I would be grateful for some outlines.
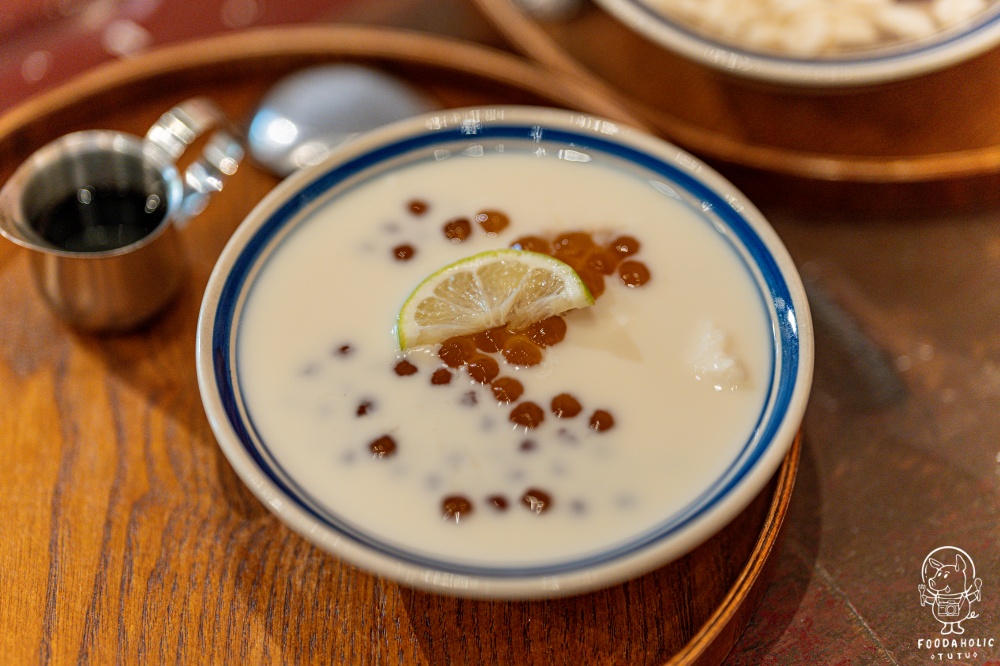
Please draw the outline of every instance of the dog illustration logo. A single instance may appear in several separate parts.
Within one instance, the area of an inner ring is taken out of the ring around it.
[[[982,580],[975,575],[975,565],[970,556],[960,548],[947,546],[936,549],[927,555],[923,563],[921,572],[922,582],[918,587],[922,607],[930,606],[934,618],[942,624],[941,635],[962,634],[966,631],[961,625],[965,620],[977,618],[978,614],[972,609],[972,605],[981,600]]]

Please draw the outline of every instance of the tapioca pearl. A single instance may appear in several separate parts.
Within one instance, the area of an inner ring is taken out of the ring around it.
[[[488,384],[499,375],[499,366],[496,360],[489,356],[482,354],[475,354],[467,363],[467,369],[470,377],[475,381],[481,384]]]
[[[388,435],[384,435],[369,443],[369,450],[371,451],[373,458],[382,459],[396,454],[398,448],[394,439]]]
[[[446,365],[452,368],[458,368],[466,364],[476,353],[476,346],[473,340],[465,336],[456,336],[443,341],[438,350],[438,356]]]
[[[395,364],[394,369],[395,374],[401,377],[412,376],[418,372],[418,368],[406,359],[402,359]]]
[[[500,326],[474,334],[472,338],[477,348],[481,351],[488,353],[496,353],[501,351],[504,342],[509,338],[512,333],[506,326]]]
[[[509,507],[509,503],[505,496],[497,494],[487,497],[486,501],[488,505],[501,512],[506,511]]]
[[[332,351],[332,355],[336,357],[342,358],[346,358],[352,355],[355,349],[349,344],[345,343],[335,346]]]
[[[433,372],[430,380],[432,385],[446,385],[451,382],[453,375],[447,368],[439,368]]]
[[[594,299],[598,298],[605,292],[605,285],[604,276],[599,273],[586,269],[581,269],[577,271],[578,275]]]
[[[559,316],[552,316],[530,325],[525,331],[525,333],[533,343],[540,347],[545,347],[557,344],[565,338],[567,327],[565,320]]]
[[[459,243],[465,240],[470,236],[472,229],[471,224],[467,218],[455,218],[445,223],[442,229],[444,236],[453,243]]]
[[[876,26],[897,38],[912,39],[923,37],[933,34],[937,28],[931,16],[926,12],[919,8],[900,3],[892,3],[875,8],[873,12],[873,20]]]
[[[504,342],[502,353],[503,356],[508,363],[519,366],[531,366],[536,365],[541,362],[543,355],[541,349],[526,336],[518,334],[512,336]]]
[[[365,416],[374,410],[375,404],[373,400],[369,399],[364,399],[360,401],[356,409],[356,414],[359,418]]]
[[[475,219],[480,228],[490,236],[496,236],[509,226],[510,222],[509,217],[505,214],[499,211],[491,210],[485,210],[477,213]]]
[[[616,424],[613,416],[609,411],[599,409],[594,411],[589,420],[589,427],[599,432],[604,432],[609,430]]]
[[[416,250],[411,244],[402,244],[392,248],[392,255],[395,260],[400,261],[407,261],[413,258],[416,254]]]
[[[518,447],[518,450],[524,453],[529,453],[537,450],[538,446],[537,442],[532,439],[526,439],[522,440]]]
[[[530,488],[521,496],[521,504],[535,514],[541,514],[551,510],[553,503],[552,496],[545,491],[535,488]]]
[[[499,403],[508,403],[516,402],[524,392],[524,388],[521,382],[513,378],[504,376],[498,377],[492,381],[491,386],[492,393]]]
[[[460,495],[451,495],[444,498],[441,503],[441,509],[443,518],[449,522],[460,523],[460,521],[469,517],[473,511],[473,504],[467,497]]]
[[[424,479],[424,484],[427,490],[432,491],[440,490],[444,484],[444,479],[439,473],[433,472],[428,474]]]
[[[544,421],[544,412],[540,406],[535,403],[530,401],[526,401],[518,404],[511,410],[509,417],[510,421],[527,429],[534,429]]]
[[[562,442],[569,445],[575,445],[579,443],[579,437],[573,432],[566,428],[560,428],[556,434],[557,438]]]
[[[649,282],[651,276],[649,271],[645,264],[641,262],[633,260],[625,260],[619,266],[619,276],[622,283],[629,288],[634,288],[644,285]]]
[[[568,258],[575,258],[584,259],[592,250],[595,246],[594,240],[590,234],[585,232],[568,232],[559,235],[555,238],[552,244],[553,255],[564,261]]]
[[[585,262],[585,267],[590,270],[603,275],[611,275],[622,258],[613,251],[608,249],[597,247],[592,250],[586,257]]]
[[[513,249],[542,253],[552,255],[552,246],[550,242],[542,237],[528,235],[530,236],[523,236],[515,240],[510,246]]]
[[[627,235],[623,235],[616,238],[609,243],[608,248],[622,258],[634,255],[638,253],[641,246],[639,241],[634,237]]]
[[[567,393],[561,393],[553,398],[550,405],[552,413],[558,418],[572,418],[578,415],[582,410],[582,406],[578,400],[573,396]]]
[[[614,497],[613,502],[615,508],[621,510],[629,510],[635,507],[637,503],[636,497],[630,493],[625,492],[617,495]]]
[[[407,204],[407,208],[410,213],[415,216],[423,216],[429,209],[429,204],[425,201],[421,199],[412,199]]]

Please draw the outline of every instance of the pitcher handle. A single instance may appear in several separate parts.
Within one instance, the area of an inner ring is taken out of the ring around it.
[[[204,97],[195,97],[182,102],[163,114],[146,134],[145,141],[165,152],[173,160],[177,160],[194,141],[207,131],[214,128],[214,132],[207,140],[200,155],[185,169],[182,199],[174,223],[181,225],[194,216],[202,212],[213,194],[222,190],[225,180],[236,172],[245,154],[244,143],[230,121],[216,104]]]

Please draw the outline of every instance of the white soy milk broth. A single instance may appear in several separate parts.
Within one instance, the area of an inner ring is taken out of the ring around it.
[[[679,511],[718,478],[750,436],[765,401],[771,370],[771,328],[748,272],[718,232],[687,205],[660,192],[640,178],[600,165],[525,154],[488,152],[479,158],[462,155],[403,167],[343,193],[315,210],[280,244],[254,281],[236,337],[239,383],[250,418],[277,463],[316,504],[357,530],[412,553],[468,564],[530,565],[580,558],[629,541]],[[526,386],[521,400],[533,400],[548,412],[540,427],[528,432],[507,420],[512,405],[498,405],[489,388],[471,381],[463,368],[446,387],[430,385],[431,372],[443,365],[432,347],[413,350],[404,356],[419,369],[413,376],[398,377],[392,369],[400,357],[394,331],[395,316],[410,292],[427,276],[453,261],[490,249],[505,247],[522,235],[551,235],[563,229],[636,237],[643,244],[636,258],[650,267],[650,282],[630,290],[609,275],[606,290],[593,307],[568,313],[566,340],[547,349],[541,365],[515,369],[498,356],[501,376],[514,376]],[[738,389],[717,390],[693,371],[689,359],[704,321],[725,332],[744,375]],[[485,209],[501,210],[510,217],[511,226],[492,239],[477,228],[464,243],[450,243],[441,232],[444,222]],[[583,413],[572,419],[557,419],[547,409],[552,396],[569,391],[583,404]],[[470,498],[475,509],[458,524],[442,519],[441,498],[456,494]],[[552,496],[551,509],[537,515],[518,503],[526,488],[542,488]],[[387,433],[399,444],[395,454],[378,460],[369,452],[368,443]],[[604,433],[587,428],[587,417],[597,408],[612,412],[616,425]],[[393,260],[392,249],[405,242],[417,250],[408,262]],[[417,198],[430,206],[422,216],[412,215],[406,204]],[[497,494],[510,504],[500,512],[485,500]],[[537,443],[532,452],[519,449],[525,438]],[[362,401],[373,402],[366,415],[356,414]]]

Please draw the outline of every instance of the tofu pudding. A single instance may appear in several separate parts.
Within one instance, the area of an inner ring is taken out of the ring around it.
[[[398,162],[370,178],[362,176],[317,198],[267,243],[249,275],[235,333],[234,362],[239,392],[251,432],[275,473],[316,516],[352,537],[405,556],[461,568],[498,567],[514,571],[579,561],[629,547],[689,511],[697,498],[713,489],[756,435],[773,392],[775,332],[758,280],[746,258],[703,208],[663,181],[587,150],[548,150],[499,141],[460,151],[438,151]],[[486,251],[549,242],[548,251],[568,237],[589,242],[614,265],[577,270],[597,297],[594,305],[565,313],[546,329],[554,338],[526,345],[531,358],[470,344],[462,360],[451,359],[448,343],[400,350],[394,326],[401,306],[420,281],[453,262]]]

